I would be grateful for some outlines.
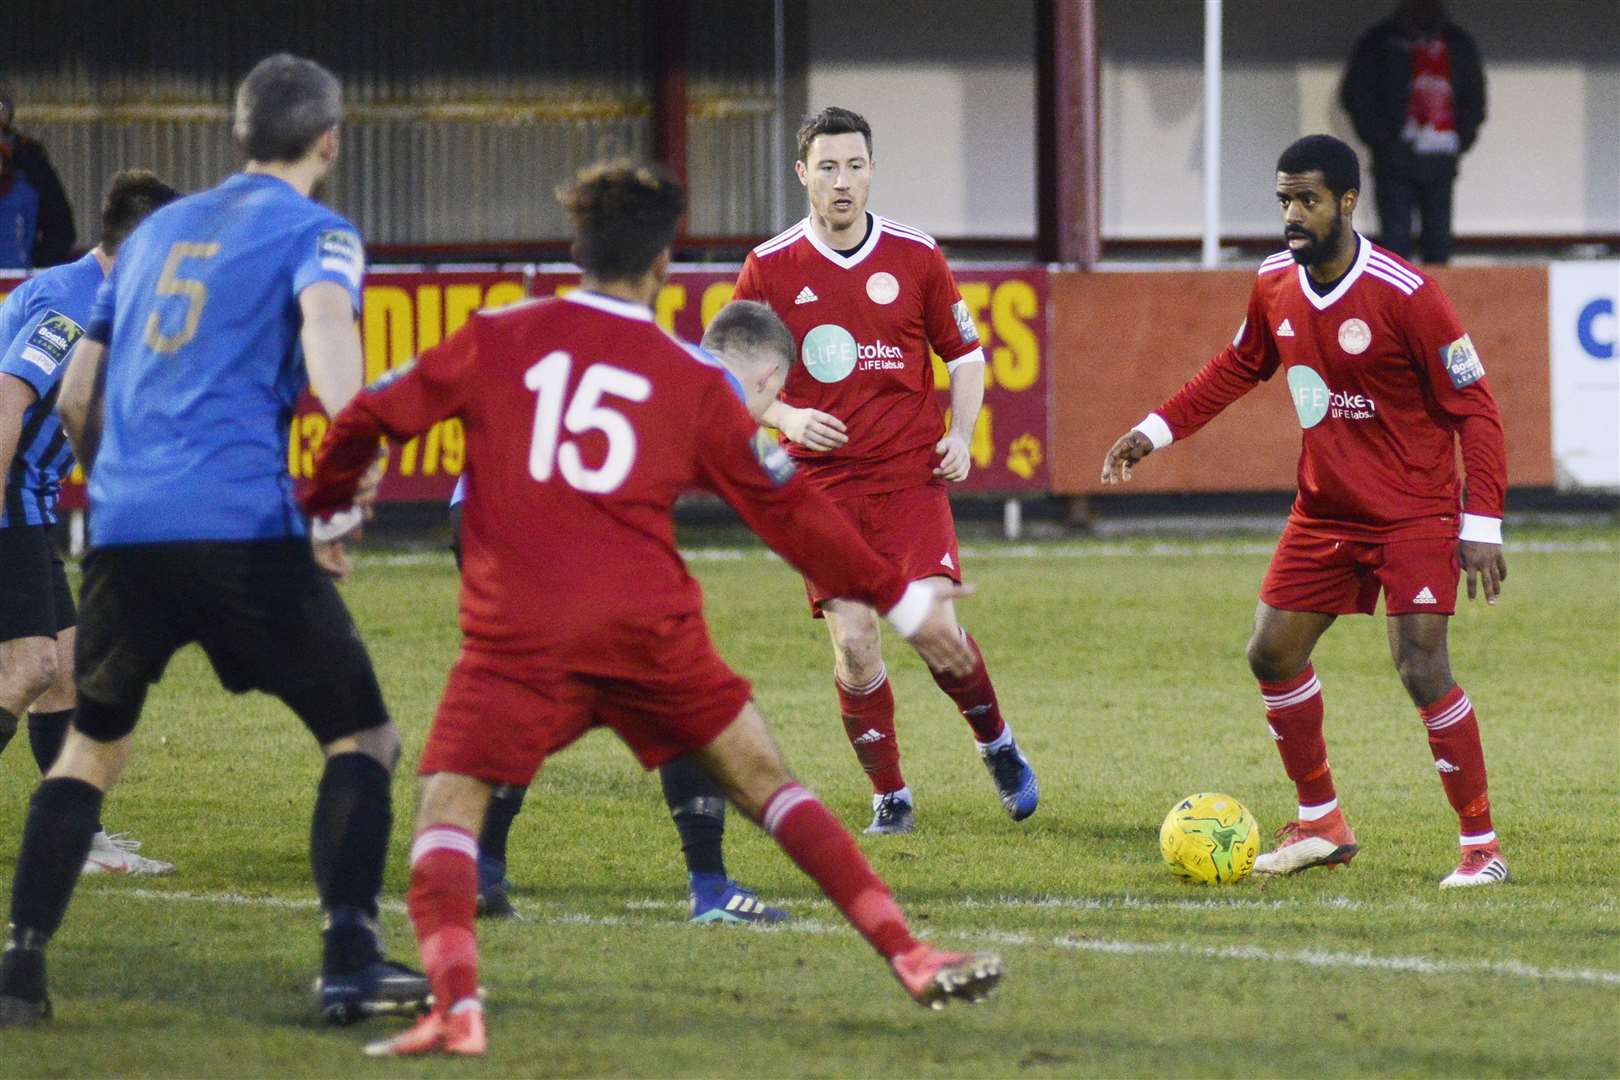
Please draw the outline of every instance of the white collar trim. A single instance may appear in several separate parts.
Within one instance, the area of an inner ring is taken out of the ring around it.
[[[883,217],[871,213],[872,226],[865,240],[853,254],[847,257],[840,254],[825,244],[817,234],[809,217],[804,220],[804,235],[812,246],[831,262],[844,269],[851,269],[863,261],[874,250],[883,231]]]
[[[1372,247],[1368,241],[1357,232],[1358,253],[1349,270],[1334,289],[1325,295],[1319,295],[1310,283],[1307,270],[1302,264],[1297,270],[1300,289],[1305,296],[1317,310],[1325,310],[1346,294],[1363,272],[1371,255]]]
[[[562,297],[565,301],[576,303],[610,314],[625,318],[648,323],[654,322],[653,312],[645,306],[596,293],[580,288],[570,292]]]

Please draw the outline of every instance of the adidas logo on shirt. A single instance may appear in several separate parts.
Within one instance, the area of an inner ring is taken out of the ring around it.
[[[1435,766],[1438,771],[1445,773],[1456,773],[1461,771],[1459,767],[1453,764],[1444,758],[1440,758],[1435,761]]]
[[[1424,586],[1413,598],[1412,603],[1426,605],[1434,605],[1439,603],[1428,586]]]
[[[1289,320],[1285,318],[1276,331],[1275,336],[1280,337],[1291,337],[1296,335],[1292,328]]]
[[[869,729],[853,740],[853,745],[862,745],[869,744],[881,741],[885,738],[884,734],[875,729]]]
[[[808,285],[802,288],[795,301],[795,305],[800,305],[817,301],[819,298]]]

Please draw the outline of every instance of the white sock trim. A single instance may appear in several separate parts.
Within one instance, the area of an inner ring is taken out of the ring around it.
[[[432,826],[418,834],[411,845],[410,864],[414,866],[433,851],[448,851],[460,853],[476,861],[478,852],[476,839],[469,833],[461,829],[448,826]]]
[[[913,797],[908,785],[887,793],[874,793],[872,800],[874,812],[882,800],[889,796],[898,796],[909,805],[914,805]]]
[[[1480,834],[1459,834],[1460,846],[1466,847],[1490,844],[1496,842],[1497,837],[1494,829]]]
[[[1338,803],[1336,798],[1325,803],[1309,806],[1301,804],[1298,807],[1299,821],[1315,821],[1325,817],[1338,809]]]
[[[814,802],[816,797],[801,785],[792,785],[777,793],[765,808],[762,817],[762,824],[766,831],[774,836],[779,826],[793,810],[808,802]]]
[[[1314,674],[1306,683],[1292,690],[1276,694],[1269,694],[1262,690],[1261,694],[1262,700],[1268,711],[1286,708],[1303,702],[1321,693],[1321,684]]]
[[[862,696],[868,695],[876,691],[887,679],[886,664],[880,664],[879,672],[870,682],[860,687],[850,686],[841,679],[834,673],[835,683],[846,692],[853,695]]]
[[[1003,721],[1004,729],[1002,733],[994,739],[987,743],[982,743],[975,740],[975,745],[982,754],[992,753],[1003,748],[1012,743],[1013,737],[1010,725]]]
[[[475,996],[458,1001],[448,1009],[448,1015],[456,1015],[461,1013],[472,1012],[482,1013],[484,1010],[482,1002]]]

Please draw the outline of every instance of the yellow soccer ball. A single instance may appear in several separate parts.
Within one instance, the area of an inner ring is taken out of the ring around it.
[[[1187,880],[1207,884],[1236,882],[1246,876],[1252,869],[1259,851],[1260,831],[1255,819],[1241,803],[1226,794],[1204,793],[1187,797],[1172,808],[1161,827],[1160,840],[1163,857],[1173,873]]]

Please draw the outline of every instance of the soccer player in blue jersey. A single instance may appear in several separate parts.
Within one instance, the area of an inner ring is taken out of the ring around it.
[[[305,527],[286,467],[286,425],[306,384],[334,415],[361,388],[363,365],[356,323],[365,256],[353,225],[309,197],[337,159],[341,92],[335,76],[311,61],[280,53],[257,64],[238,89],[233,132],[248,161],[242,173],[159,210],[129,237],[70,360],[57,407],[76,454],[89,473],[90,537],[75,658],[78,704],[64,748],[32,799],[12,887],[8,940],[0,972],[0,1026],[34,1023],[49,1015],[43,949],[65,914],[104,796],[124,767],[145,696],[177,648],[199,642],[227,690],[265,690],[285,702],[314,735],[326,756],[311,828],[311,862],[324,914],[320,1010],[340,1023],[377,1013],[418,1010],[431,991],[421,974],[384,959],[374,925],[391,823],[390,776],[401,749],[364,646],[331,580],[349,569],[331,522]]]
[[[722,791],[701,766],[682,757],[659,767],[664,796],[679,836],[687,869],[693,923],[774,923],[787,919],[787,912],[764,904],[755,891],[745,888],[729,876],[722,856],[726,802]],[[719,361],[729,384],[757,421],[777,397],[793,361],[794,345],[788,329],[768,306],[750,301],[736,301],[721,309],[706,328],[699,353]],[[478,841],[478,914],[487,917],[514,917],[506,874],[507,837],[512,823],[521,808],[527,788],[504,783],[493,788]],[[467,485],[459,481],[452,496],[452,548],[460,566],[460,509]]]
[[[62,561],[47,536],[55,521],[60,479],[72,466],[72,453],[54,410],[67,357],[82,333],[100,286],[114,265],[122,240],[150,213],[179,196],[150,171],[130,170],[115,175],[103,202],[101,242],[80,260],[44,271],[23,283],[0,304],[0,514],[0,751],[12,739],[26,713],[30,748],[43,775],[60,752],[74,705],[72,662],[77,616]],[[97,826],[83,870],[87,874],[161,875],[173,872],[173,865],[138,854],[139,842]]]

